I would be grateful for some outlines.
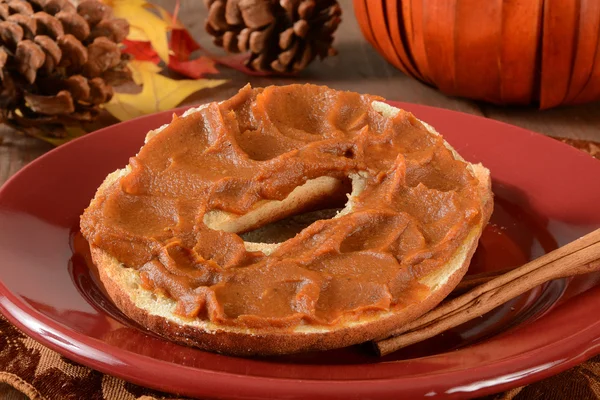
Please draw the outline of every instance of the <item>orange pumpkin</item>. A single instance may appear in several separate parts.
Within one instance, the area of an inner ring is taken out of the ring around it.
[[[537,104],[543,109],[565,104],[577,104],[600,99],[600,0],[354,0],[354,10],[363,35],[387,60],[406,74],[438,88],[445,93],[501,104]]]

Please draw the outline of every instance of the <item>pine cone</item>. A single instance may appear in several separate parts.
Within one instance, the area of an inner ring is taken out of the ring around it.
[[[83,0],[76,6],[67,0],[0,0],[0,121],[35,136],[46,135],[61,137],[66,134],[65,126],[75,126],[94,120],[99,113],[99,106],[110,100],[113,94],[112,86],[130,80],[131,76],[126,66],[129,57],[121,52],[118,45],[128,34],[129,26],[126,20],[113,18],[111,9],[97,0]]]
[[[250,51],[250,57],[247,62],[248,67],[257,71],[285,73],[296,72],[303,69],[318,56],[322,59],[329,55],[335,55],[336,51],[332,48],[333,34],[341,21],[341,9],[336,0],[204,0],[209,11],[206,26],[207,32],[214,36],[214,43],[231,53],[245,52]]]

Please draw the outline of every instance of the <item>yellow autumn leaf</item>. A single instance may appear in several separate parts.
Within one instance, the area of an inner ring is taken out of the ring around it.
[[[150,4],[144,0],[103,0],[104,3],[112,7],[114,15],[117,17],[126,19],[130,25],[130,33],[127,38],[131,40],[151,41],[152,46],[159,56],[164,62],[168,62],[169,53],[167,35],[170,25],[160,17],[148,9],[153,8],[158,9],[158,7]]]
[[[129,63],[129,67],[132,71],[133,75],[139,79],[143,86],[142,91],[136,94],[116,93],[108,104],[103,107],[114,116],[122,121],[157,112],[171,109],[177,106],[188,96],[202,89],[215,87],[226,82],[226,80],[200,79],[194,80],[176,80],[168,78],[159,74],[160,68],[151,62],[135,60]]]
[[[172,14],[165,10],[164,8],[156,6],[156,8],[164,22],[168,24],[171,28],[185,29],[183,25],[179,19],[174,19]]]
[[[150,41],[148,35],[141,29],[134,26],[130,26],[129,35],[128,33],[127,39],[133,41],[137,41],[148,42]]]
[[[141,71],[146,71],[155,74],[159,74],[162,70],[162,68],[155,64],[151,62],[137,60],[133,60],[127,65],[131,73],[133,82],[141,87],[144,83],[144,76]]]

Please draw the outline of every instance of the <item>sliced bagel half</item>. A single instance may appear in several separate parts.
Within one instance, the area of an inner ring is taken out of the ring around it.
[[[98,268],[101,280],[109,296],[125,314],[146,328],[176,342],[222,353],[245,356],[282,354],[338,348],[385,337],[391,332],[420,316],[434,307],[444,299],[460,281],[467,270],[481,234],[492,212],[493,202],[489,171],[480,164],[470,164],[466,167],[477,180],[480,205],[482,215],[477,224],[473,226],[443,267],[419,279],[418,283],[428,290],[421,290],[410,303],[400,308],[366,313],[358,318],[343,318],[332,325],[300,324],[291,328],[270,327],[262,329],[217,324],[208,320],[197,318],[185,318],[176,313],[177,303],[174,299],[145,289],[138,270],[128,267],[99,247],[91,246],[92,257]],[[240,233],[294,213],[305,204],[336,192],[341,184],[337,179],[325,177],[308,181],[281,201],[274,200],[262,201],[248,213],[242,216],[220,211],[206,213],[204,222],[214,229]],[[353,212],[353,200],[361,193],[363,177],[356,173],[352,177],[352,192],[346,205],[336,216],[341,216]],[[99,188],[92,207],[102,193],[129,173],[129,168],[112,172]],[[260,251],[269,255],[280,245],[253,241],[244,243],[248,251]],[[393,118],[400,110],[376,100],[371,106],[384,117]],[[445,143],[456,159],[463,159],[449,144]],[[147,141],[163,130],[159,129],[148,134]],[[432,127],[422,122],[431,133],[439,135]],[[189,110],[186,114],[197,112],[203,108]]]

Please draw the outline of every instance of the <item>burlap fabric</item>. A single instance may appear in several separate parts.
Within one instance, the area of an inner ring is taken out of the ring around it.
[[[0,400],[77,400],[81,399],[100,400],[133,400],[182,399],[186,398],[150,390],[98,372],[73,362],[65,358],[28,337],[12,325],[0,315]],[[539,382],[485,398],[487,400],[593,400],[600,399],[600,355],[563,373]],[[600,159],[600,143],[584,141],[562,140],[569,144],[587,152]]]

